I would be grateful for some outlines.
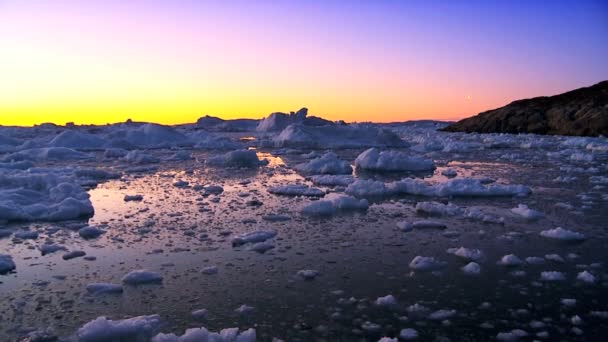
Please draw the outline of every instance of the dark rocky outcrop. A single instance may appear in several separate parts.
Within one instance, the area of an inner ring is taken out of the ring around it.
[[[462,120],[442,129],[443,131],[456,132],[501,133],[528,133],[558,135],[595,136],[608,136],[608,81],[604,81],[592,86],[578,89],[550,97],[539,97],[515,101],[506,106],[481,113],[475,116]]]

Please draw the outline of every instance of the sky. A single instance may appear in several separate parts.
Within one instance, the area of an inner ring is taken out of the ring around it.
[[[277,111],[290,112],[306,106],[311,114],[333,120],[390,122],[420,119],[455,120],[504,105],[516,99],[556,94],[608,79],[608,1],[531,1],[453,1],[273,0],[240,1],[74,0],[0,0],[0,125],[31,125],[46,122],[62,124],[67,122],[104,124],[129,119],[170,124],[193,122],[204,114],[226,118],[260,118]]]

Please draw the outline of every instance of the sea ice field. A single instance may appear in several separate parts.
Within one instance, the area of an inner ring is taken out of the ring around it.
[[[608,139],[529,135],[448,133],[436,131],[445,124],[429,121],[382,124],[315,124],[294,116],[285,121],[274,115],[260,122],[199,120],[198,124],[172,126],[130,122],[103,126],[70,126],[0,127],[0,341],[399,341],[600,341],[608,332]]]

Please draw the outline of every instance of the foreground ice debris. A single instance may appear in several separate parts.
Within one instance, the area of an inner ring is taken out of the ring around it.
[[[163,277],[158,273],[141,269],[142,270],[136,270],[132,271],[127,274],[122,278],[122,282],[128,285],[135,285],[155,283],[162,283]]]
[[[415,329],[409,328],[405,328],[407,329],[403,329],[400,331],[399,338],[403,340],[414,340],[418,338],[418,333]]]
[[[326,186],[347,186],[355,181],[355,178],[351,175],[316,175],[309,178],[315,185]]]
[[[239,328],[229,328],[221,330],[219,333],[208,331],[205,327],[193,328],[187,329],[183,335],[179,336],[172,334],[167,334],[161,333],[155,336],[150,342],[256,342],[256,330],[252,328],[239,333]]]
[[[297,165],[296,165],[295,169],[303,173],[313,175],[329,174],[333,175],[350,174],[352,173],[352,169],[351,165],[347,162],[338,158],[336,154],[332,152],[327,152],[322,156],[309,161],[309,162]]]
[[[380,152],[377,148],[370,148],[359,155],[355,161],[355,167],[366,170],[375,171],[384,171],[388,172],[405,171],[430,171],[435,169],[435,166],[432,160],[425,159],[415,156],[411,156],[403,152],[395,151],[384,151]]]
[[[447,250],[447,252],[454,255],[470,261],[478,261],[482,259],[483,257],[483,253],[481,250],[477,249],[473,249],[462,247],[458,248],[451,248]]]
[[[297,272],[297,276],[305,280],[314,280],[320,273],[319,271],[310,269],[304,269],[306,270],[301,270]]]
[[[584,271],[577,274],[577,280],[581,281],[585,283],[592,284],[596,282],[596,277],[591,273],[587,271]]]
[[[88,193],[78,184],[75,178],[51,172],[47,173],[31,173],[18,171],[7,174],[0,173],[0,220],[15,221],[58,221],[69,220],[92,216],[94,212]]]
[[[480,180],[471,178],[451,179],[441,183],[432,184],[423,180],[408,178],[398,181],[387,183],[371,180],[358,179],[347,187],[346,193],[358,197],[372,197],[398,195],[405,194],[432,197],[487,197],[510,196],[526,196],[532,192],[528,187],[521,185],[504,185],[496,184],[484,185]]]
[[[139,316],[121,320],[111,320],[104,317],[100,317],[87,323],[77,330],[77,337],[79,342],[97,342],[120,341],[149,341],[158,331],[161,327],[162,321],[159,315],[150,315],[148,316]]]
[[[443,268],[446,264],[445,262],[437,260],[433,257],[416,256],[410,263],[409,266],[412,270],[417,271],[425,272],[426,271],[434,271]]]
[[[391,296],[390,294],[383,297],[379,297],[375,300],[374,304],[381,307],[392,308],[396,307],[398,303],[397,302],[396,298],[392,295]]]
[[[206,160],[206,165],[210,166],[219,167],[242,168],[256,168],[260,166],[268,164],[268,161],[265,159],[260,160],[254,150],[247,150],[243,149],[239,150],[231,151],[222,155],[212,157]]]
[[[526,205],[522,204],[519,204],[518,207],[511,209],[511,212],[525,219],[530,220],[537,220],[543,217],[543,214],[538,211],[531,209]]]
[[[523,262],[520,258],[513,254],[503,256],[499,261],[498,264],[503,266],[512,267],[519,266],[523,264]]]
[[[91,226],[87,226],[78,230],[79,235],[84,239],[93,239],[99,237],[102,233],[103,235],[104,231],[95,227]]]
[[[556,271],[542,271],[540,279],[543,281],[561,281],[565,280],[565,276],[564,273]]]
[[[256,231],[252,232],[246,233],[236,236],[232,241],[232,246],[240,246],[249,243],[256,243],[263,242],[276,236],[277,233],[274,231]]]
[[[9,255],[4,254],[0,254],[0,274],[8,273],[16,268],[16,266],[11,256]]]
[[[581,241],[585,239],[584,235],[580,233],[564,229],[560,227],[556,227],[558,228],[547,230],[541,231],[540,235],[544,237],[558,240],[569,241]]]
[[[108,283],[91,283],[86,286],[86,290],[90,293],[95,295],[102,294],[118,294],[123,292],[123,288],[121,285]]]
[[[268,192],[277,195],[296,196],[321,197],[325,195],[324,191],[318,188],[310,187],[306,185],[298,184],[294,184],[290,185],[274,186],[268,188]]]
[[[368,201],[364,199],[358,199],[351,196],[332,193],[323,198],[325,199],[314,201],[302,208],[302,213],[306,215],[315,216],[329,216],[341,211],[366,210],[368,209],[369,205]]]
[[[466,265],[461,268],[461,269],[465,274],[470,275],[476,275],[480,274],[481,270],[481,268],[479,264],[478,263],[471,261],[473,262],[470,262]]]

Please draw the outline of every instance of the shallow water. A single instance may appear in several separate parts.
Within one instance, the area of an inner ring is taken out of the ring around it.
[[[607,320],[590,315],[591,311],[608,311],[607,279],[604,263],[608,254],[606,202],[597,199],[607,192],[584,179],[566,184],[550,181],[561,174],[558,163],[532,155],[534,151],[500,149],[456,156],[438,152],[433,157],[439,167],[431,174],[384,174],[362,173],[357,176],[388,181],[408,176],[424,177],[435,183],[447,179],[440,174],[447,166],[457,171],[460,177],[488,177],[505,184],[523,184],[532,188],[533,195],[523,198],[455,198],[448,201],[462,207],[479,207],[488,213],[505,218],[504,224],[488,223],[457,217],[433,218],[448,225],[446,230],[416,230],[402,233],[396,226],[396,221],[424,218],[413,209],[418,201],[439,201],[447,203],[448,199],[403,196],[375,199],[367,212],[344,213],[327,218],[305,217],[298,211],[313,199],[271,195],[266,188],[278,184],[309,183],[288,167],[306,159],[297,154],[277,155],[272,149],[258,152],[271,160],[268,166],[253,170],[204,168],[197,160],[162,163],[156,171],[125,174],[122,179],[105,182],[89,191],[96,213],[87,223],[103,229],[107,232],[95,240],[83,240],[73,229],[75,223],[25,223],[8,225],[11,230],[24,228],[39,231],[38,239],[20,241],[11,237],[0,239],[0,249],[14,257],[18,272],[0,276],[0,340],[13,340],[30,330],[52,326],[60,336],[70,336],[83,324],[101,315],[117,319],[139,315],[158,314],[166,321],[164,332],[182,333],[186,328],[204,326],[212,330],[235,326],[256,328],[259,340],[270,340],[275,337],[290,341],[331,340],[377,340],[383,336],[397,336],[402,328],[415,328],[423,340],[447,337],[457,341],[494,339],[498,333],[522,328],[532,337],[537,331],[548,331],[549,340],[595,340],[608,331]],[[161,285],[126,286],[122,295],[91,296],[84,289],[91,282],[119,283],[127,272],[141,268],[156,271],[165,277]],[[232,236],[256,230],[276,230],[275,248],[262,254],[248,250],[248,246],[232,247]],[[466,262],[445,252],[449,248],[462,246],[484,251],[480,276],[465,275],[460,269]],[[509,268],[496,264],[503,255],[515,254],[521,258],[557,253],[566,261]],[[71,250],[81,250],[96,260],[62,260],[63,251],[43,256],[36,248],[49,238]],[[588,237],[583,243],[559,242],[540,237],[538,232],[559,226],[580,232]],[[432,256],[447,263],[439,272],[412,273],[408,265],[416,255]],[[514,216],[508,211],[522,202],[546,215],[541,220],[530,222]],[[406,308],[417,303],[433,311],[441,309],[456,310],[448,319],[432,320],[426,314],[409,312]],[[560,271],[566,274],[566,281],[540,282],[540,271]],[[376,298],[390,294],[397,298],[398,307],[384,309],[373,304]],[[224,193],[206,196],[194,185],[222,185]],[[591,285],[576,281],[576,274],[587,269],[599,280]],[[308,282],[295,275],[300,269],[318,269],[321,275]],[[201,307],[209,311],[208,320],[196,321],[190,313]],[[256,309],[245,318],[233,311],[244,303]],[[142,202],[123,202],[124,195],[143,194]],[[199,271],[206,266],[218,266],[219,273],[207,276]],[[287,215],[288,221],[269,221],[263,217],[274,214]],[[360,151],[338,151],[345,160],[352,160]],[[512,161],[499,157],[509,153],[519,153],[524,159]],[[576,298],[576,305],[567,308],[559,301],[563,298]],[[176,180],[186,180],[191,187],[182,188],[172,185]],[[365,331],[366,321],[380,325],[378,330]],[[534,319],[546,323],[543,329],[529,327]],[[560,201],[574,206],[570,211],[555,206]],[[573,324],[572,316],[581,316],[582,324]],[[586,193],[595,200],[581,200],[580,193]],[[261,205],[247,204],[255,198]],[[202,152],[196,158],[207,158]]]

